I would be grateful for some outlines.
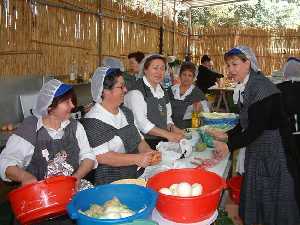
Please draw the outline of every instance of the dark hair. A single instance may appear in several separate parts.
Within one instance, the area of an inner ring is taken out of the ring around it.
[[[103,91],[104,89],[111,90],[112,90],[114,86],[117,82],[117,78],[121,76],[123,76],[123,74],[121,70],[116,68],[111,68],[107,70],[106,75],[103,82]]]
[[[210,62],[211,60],[211,58],[207,55],[203,55],[201,59],[201,64],[202,64],[206,62]]]
[[[139,63],[143,60],[145,56],[143,52],[138,51],[136,52],[131,53],[128,55],[128,59],[132,58],[136,58],[134,59]]]
[[[73,111],[77,106],[77,98],[73,88],[71,88],[71,89],[67,91],[67,92],[60,96],[54,97],[51,104],[48,108],[48,113],[49,113],[57,107],[60,103],[65,101],[69,99],[71,99],[72,102],[74,106],[74,107]],[[52,109],[49,109],[50,108]]]
[[[193,73],[193,76],[195,76],[196,70],[196,68],[194,64],[190,62],[186,62],[182,63],[182,64],[180,68],[180,71],[179,76],[181,76],[181,74],[185,71],[189,71]]]
[[[156,54],[154,55],[153,55],[149,57],[145,60],[144,67],[143,69],[148,69],[149,65],[150,67],[151,61],[152,61],[156,59],[161,59],[164,63],[166,68],[167,61],[166,58],[160,55]]]

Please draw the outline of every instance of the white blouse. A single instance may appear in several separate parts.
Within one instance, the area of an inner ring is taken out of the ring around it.
[[[143,94],[138,90],[131,90],[125,95],[124,104],[133,111],[135,119],[136,119],[138,129],[144,133],[148,133],[149,131],[155,127],[155,126],[147,117],[147,103],[145,102]],[[153,96],[158,99],[164,97],[164,92],[160,85],[157,85],[156,89],[153,88],[148,81],[144,75],[143,80],[143,81],[147,87],[149,87]],[[172,117],[171,119],[172,112],[171,105],[169,102],[167,105],[166,103],[167,115],[167,124],[173,124]]]
[[[119,110],[118,114],[113,114],[106,110],[103,106],[98,103],[97,102],[85,116],[85,118],[92,118],[100,120],[116,128],[117,129],[119,129],[128,125],[128,123],[125,114],[121,111],[123,110]],[[112,151],[121,153],[125,153],[125,148],[123,142],[119,136],[114,136],[114,138],[113,139],[98,146],[93,148],[92,149],[95,155],[103,154],[107,152]],[[144,138],[143,137],[140,133],[142,139]]]
[[[33,156],[35,147],[31,143],[27,141],[22,137],[15,134],[12,134],[9,138],[4,149],[0,155],[0,174],[1,178],[5,181],[12,181],[7,178],[5,172],[8,166],[17,166],[21,168],[26,168],[29,164]],[[85,131],[82,125],[83,124],[77,123],[76,138],[80,149],[79,156],[79,162],[85,159],[90,159],[95,161],[94,168],[96,168],[98,164],[97,163],[96,158],[90,147]],[[43,127],[47,130],[48,134],[54,139],[61,139],[64,134],[64,128],[71,122],[68,120],[62,122],[60,128],[56,130],[45,126],[43,124],[42,118],[40,117],[37,122],[37,131]]]

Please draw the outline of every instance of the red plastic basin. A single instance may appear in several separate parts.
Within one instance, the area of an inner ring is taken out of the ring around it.
[[[41,181],[35,183],[29,184],[20,188],[14,190],[9,193],[9,198],[11,205],[13,211],[18,221],[22,224],[30,224],[41,220],[45,218],[62,215],[66,213],[66,207],[72,198],[75,193],[75,186],[76,178],[69,176],[58,176],[54,177],[51,177]]]
[[[174,183],[187,182],[191,184],[195,183],[199,183],[203,186],[203,191],[202,195],[193,197],[182,197],[166,195],[159,193],[157,204],[157,209],[163,217],[169,220],[180,223],[192,223],[201,221],[211,217],[217,208],[221,195],[222,190],[226,187],[225,181],[217,174],[201,169],[196,169],[189,168],[187,169],[173,169],[159,173],[149,179],[147,183],[147,186],[158,192],[162,187],[168,187]]]
[[[241,187],[243,179],[243,176],[235,176],[233,177],[227,181],[227,184],[229,188],[230,192],[230,196],[233,202],[237,204],[241,203],[240,202],[240,195]]]

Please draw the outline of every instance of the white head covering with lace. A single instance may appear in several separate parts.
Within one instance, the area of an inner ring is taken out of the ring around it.
[[[287,81],[300,81],[300,58],[290,57],[287,61],[285,65],[283,70],[284,78]]]
[[[91,82],[91,94],[94,102],[98,102],[98,103],[102,101],[102,98],[101,98],[103,90],[103,85],[104,79],[107,73],[107,71],[111,68],[107,67],[98,67],[95,71],[92,77]]]
[[[39,92],[35,105],[33,108],[33,114],[38,117],[40,117],[48,115],[48,108],[52,103],[54,97],[60,96],[62,95],[72,88],[72,86],[70,85],[65,84],[60,81],[56,79],[52,79],[44,84]]]

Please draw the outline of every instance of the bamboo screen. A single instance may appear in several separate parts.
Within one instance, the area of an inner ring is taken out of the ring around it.
[[[288,57],[293,56],[300,57],[300,30],[295,30],[281,29],[273,30],[254,28],[226,28],[222,27],[216,28],[200,28],[194,27],[192,31],[194,35],[191,42],[191,47],[193,59],[195,62],[199,63],[203,54],[209,54],[214,62],[216,70],[226,74],[225,63],[223,57],[224,53],[231,48],[237,45],[246,45],[252,48],[256,55],[260,66],[264,74],[271,75],[272,71],[281,69]]]
[[[27,0],[9,0],[7,6],[0,3],[0,76],[17,75],[45,75],[50,74],[58,76],[65,76],[69,73],[71,62],[75,61],[78,67],[78,72],[82,73],[85,69],[91,74],[100,63],[103,56],[112,56],[121,58],[126,66],[128,53],[139,50],[146,53],[159,52],[160,30],[163,19],[159,16],[145,12],[141,9],[133,10],[123,5],[117,4],[110,0],[36,0],[34,6]],[[246,44],[253,48],[258,57],[262,70],[268,75],[275,69],[280,69],[284,61],[290,56],[299,56],[300,37],[299,31],[282,29],[277,31],[248,28],[201,28],[193,27],[190,42],[190,47],[194,63],[199,63],[202,54],[209,54],[213,58],[217,70],[225,72],[223,56],[225,51],[237,44]],[[182,60],[187,52],[187,26],[175,24],[175,35],[173,21],[167,17],[164,17],[163,24],[164,29],[163,44],[163,51],[165,55],[174,55]]]

